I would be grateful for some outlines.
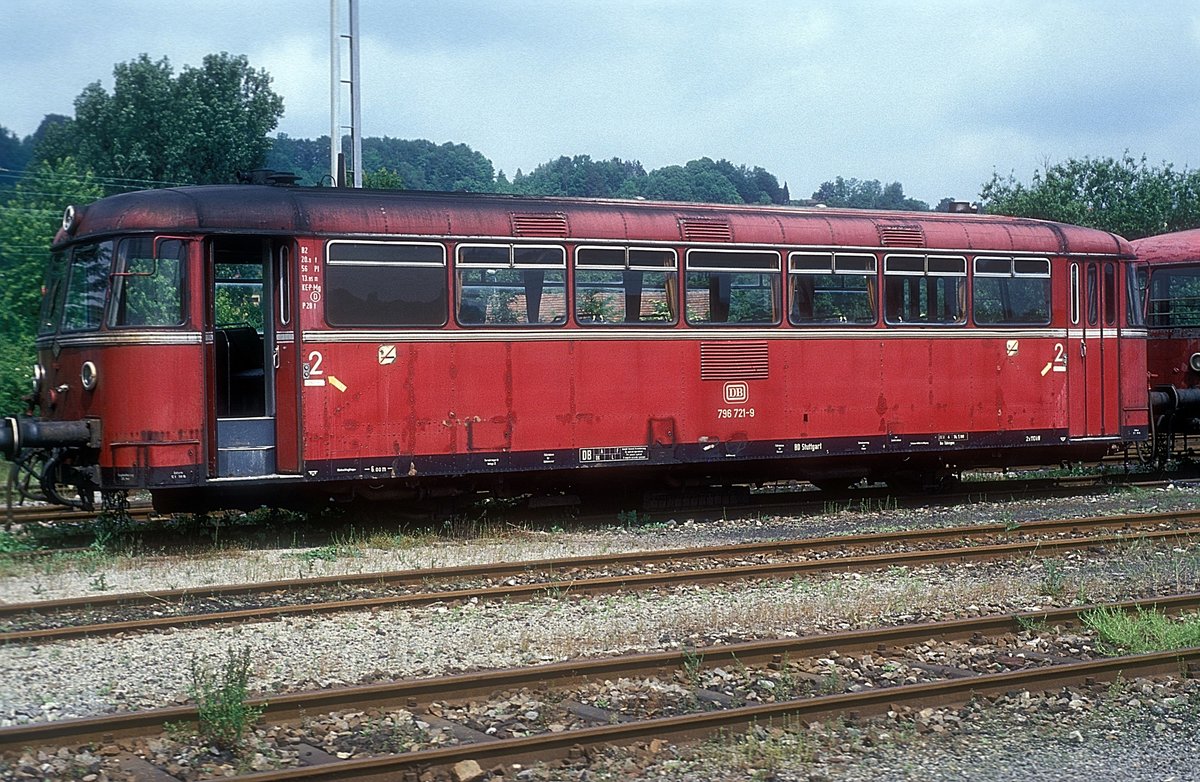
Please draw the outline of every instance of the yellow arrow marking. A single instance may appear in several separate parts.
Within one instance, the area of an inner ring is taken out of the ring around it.
[[[327,377],[328,383],[336,388],[341,392],[345,392],[347,390],[347,386],[335,377],[331,375]]]

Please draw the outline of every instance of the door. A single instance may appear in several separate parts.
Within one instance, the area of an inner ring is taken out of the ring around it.
[[[210,461],[210,470],[218,478],[241,478],[275,474],[277,467],[275,416],[275,370],[277,347],[275,335],[277,317],[275,304],[276,286],[273,280],[275,265],[271,242],[260,237],[219,237],[210,241],[208,277],[210,283],[207,318],[212,337],[211,387],[215,427],[216,459]]]
[[[299,342],[295,303],[297,271],[294,264],[296,256],[292,243],[288,242],[275,245],[272,254],[274,267],[272,272],[274,313],[275,351],[273,356],[274,374],[276,473],[295,474],[300,473],[300,422],[297,347]]]
[[[1089,261],[1085,263],[1072,263],[1070,267],[1070,319],[1067,350],[1068,378],[1069,430],[1071,439],[1119,436],[1119,394],[1117,326],[1118,304],[1117,268],[1115,262]]]

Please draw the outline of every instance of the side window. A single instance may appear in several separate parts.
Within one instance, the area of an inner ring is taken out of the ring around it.
[[[1051,268],[1049,259],[1017,259],[1006,257],[977,257],[974,261],[972,308],[974,322],[979,325],[1048,325],[1051,318]]]
[[[442,326],[447,322],[448,300],[445,248],[439,244],[337,241],[328,244],[325,277],[327,322],[335,326]]]
[[[852,325],[873,324],[877,321],[876,294],[877,286],[876,277],[877,261],[874,255],[854,253],[818,253],[797,252],[789,254],[788,321],[795,325],[832,324]]]
[[[670,325],[677,321],[676,305],[677,289],[677,256],[673,250],[615,247],[579,247],[575,255],[575,318],[581,325],[604,324],[639,324]]]
[[[490,245],[459,245],[456,256],[457,298],[456,310],[458,323],[465,325],[560,325],[566,322],[566,271],[565,248],[557,246]]]
[[[1078,325],[1080,320],[1080,306],[1081,298],[1079,264],[1073,262],[1070,267],[1070,321],[1071,325]]]
[[[885,319],[890,324],[938,324],[947,325],[964,323],[966,307],[966,258],[959,256],[896,254],[884,257],[884,275]]]
[[[779,313],[781,262],[780,253],[766,251],[688,250],[686,261],[686,316],[689,324],[775,324],[780,322]]]
[[[149,237],[123,239],[119,244],[113,280],[113,292],[108,319],[110,327],[172,326],[181,325],[184,320],[183,274],[185,254],[183,242],[177,239],[154,240]]]
[[[71,260],[62,320],[62,331],[81,331],[98,329],[102,322],[105,295],[112,258],[112,241],[76,248]]]
[[[1107,261],[1104,265],[1103,290],[1105,319],[1105,325],[1112,326],[1116,325],[1118,308],[1117,301],[1116,273],[1115,264]]]
[[[1098,264],[1094,263],[1088,263],[1086,269],[1087,316],[1087,325],[1092,326],[1097,325],[1099,321],[1099,306],[1098,273],[1097,268]]]

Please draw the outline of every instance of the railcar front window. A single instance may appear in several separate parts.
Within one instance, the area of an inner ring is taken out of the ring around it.
[[[895,254],[884,258],[884,273],[885,317],[888,324],[903,325],[909,324],[926,325],[957,325],[965,322],[966,304],[966,258],[957,256]]]
[[[41,335],[53,333],[57,328],[61,320],[62,313],[63,297],[67,275],[69,255],[65,252],[56,252],[52,256],[45,275],[38,332]]]
[[[334,241],[329,244],[327,253],[326,284],[327,289],[326,318],[332,326],[442,326],[447,322],[448,304],[448,285],[446,275],[446,254],[443,245],[433,244]]]
[[[150,237],[122,240],[118,246],[117,263],[113,280],[113,295],[108,322],[111,327],[174,326],[184,323],[183,290],[184,245],[182,241],[173,239],[156,242]]]
[[[614,248],[579,248],[576,252],[575,297],[576,321],[583,325],[616,324],[641,324],[670,325],[676,322],[677,260],[674,251],[618,247]]]
[[[457,250],[457,321],[464,326],[547,325],[560,325],[566,322],[566,271],[565,248],[555,246],[488,245],[460,245]]]
[[[1182,267],[1178,269],[1164,268],[1153,269],[1150,279],[1147,319],[1147,326],[1163,328],[1200,326],[1200,269],[1193,267]]]
[[[877,321],[876,300],[876,259],[874,255],[845,253],[791,253],[789,257],[789,320],[793,325],[856,325],[873,324]]]
[[[1048,325],[1051,317],[1051,278],[1049,259],[1016,259],[1004,257],[977,257],[974,262],[974,275],[972,309],[974,322],[979,325]]]
[[[1148,289],[1147,270],[1130,263],[1126,268],[1127,323],[1131,326],[1145,326],[1144,312],[1146,293]]]
[[[687,255],[686,294],[686,314],[688,323],[698,325],[721,324],[753,324],[772,325],[781,322],[779,309],[781,266],[780,253],[765,251],[689,250]]]
[[[105,295],[112,258],[112,242],[103,243],[76,248],[72,256],[62,321],[62,331],[82,331],[98,329],[102,321]]]

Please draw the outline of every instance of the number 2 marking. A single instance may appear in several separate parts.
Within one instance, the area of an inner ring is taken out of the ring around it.
[[[323,370],[319,369],[323,361],[323,355],[318,351],[311,351],[308,355],[308,359],[311,365],[308,374],[310,376],[318,376],[323,374]]]

